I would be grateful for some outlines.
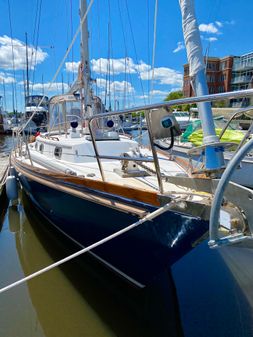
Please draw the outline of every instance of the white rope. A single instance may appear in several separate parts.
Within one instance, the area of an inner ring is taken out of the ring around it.
[[[181,201],[185,199],[181,197],[177,197],[169,203],[162,207],[147,215],[143,218],[125,228],[122,229],[87,247],[80,250],[75,253],[68,256],[32,274],[28,275],[28,276],[13,283],[0,289],[0,294],[23,283],[27,282],[27,281],[44,273],[62,264],[95,248],[121,235],[142,224],[147,221],[151,220],[163,213],[169,210],[173,207],[175,203],[176,203]]]
[[[94,1],[95,0],[91,0],[87,9],[84,15],[83,16],[78,28],[67,50],[56,72],[54,76],[49,85],[48,90],[49,90],[56,79],[67,57],[70,52],[77,37],[88,14]],[[18,134],[22,132],[32,119],[34,116],[36,112],[35,110],[23,127],[19,130],[18,129]],[[44,94],[39,103],[37,107],[37,108],[40,107],[46,95]]]

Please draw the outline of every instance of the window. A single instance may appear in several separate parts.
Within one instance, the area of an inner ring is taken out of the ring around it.
[[[54,154],[56,158],[61,159],[62,153],[62,148],[60,147],[55,147]]]
[[[227,77],[225,73],[223,74],[222,74],[220,78],[220,82],[221,82],[225,81]]]
[[[44,150],[44,144],[40,144],[39,149],[39,150],[42,154]]]
[[[212,62],[213,63],[209,62],[207,64],[207,69],[210,70],[214,71],[217,70],[217,64]]]
[[[224,70],[227,66],[227,61],[224,61],[220,63],[220,70]]]

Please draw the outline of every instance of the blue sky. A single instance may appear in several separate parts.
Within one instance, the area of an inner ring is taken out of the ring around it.
[[[151,85],[152,69],[152,56],[155,0],[94,0],[88,19],[90,35],[89,45],[92,75],[96,82],[93,86],[94,92],[100,95],[104,101],[106,96],[107,105],[111,102],[112,108],[118,107],[122,108],[135,105],[142,105],[151,101],[162,101],[168,92],[182,88],[182,82],[183,64],[187,62],[183,39],[181,24],[181,15],[178,0],[158,0],[157,28],[155,58],[154,81]],[[0,25],[0,95],[5,94],[4,105],[10,111],[14,105],[20,111],[24,109],[25,42],[25,33],[27,32],[29,46],[28,50],[30,67],[29,75],[31,83],[30,91],[35,94],[40,94],[44,91],[49,97],[66,90],[76,76],[77,64],[79,60],[79,37],[75,44],[59,74],[55,84],[48,90],[49,85],[64,55],[79,24],[78,9],[79,1],[71,0],[0,0],[0,6],[1,20]],[[195,0],[196,13],[201,35],[204,53],[208,49],[209,56],[241,55],[253,51],[252,39],[253,23],[252,17],[253,9],[253,0],[245,0],[241,2],[233,0]],[[110,95],[105,96],[105,88],[109,88],[108,73],[110,67]],[[15,95],[13,100],[13,90]]]

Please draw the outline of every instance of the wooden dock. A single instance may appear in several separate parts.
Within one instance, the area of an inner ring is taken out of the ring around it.
[[[5,156],[0,156],[0,196],[1,196],[3,191],[6,177],[7,173],[7,171],[9,163],[9,156],[7,155]]]

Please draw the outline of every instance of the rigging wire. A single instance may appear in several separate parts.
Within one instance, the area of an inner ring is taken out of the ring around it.
[[[107,99],[107,95],[109,99],[109,106],[108,108],[110,112],[111,105],[111,101],[110,86],[110,59],[111,55],[110,50],[110,0],[108,0],[108,13],[109,17],[108,24],[108,30],[107,28],[108,34],[108,46],[107,63],[106,81],[105,92],[105,105],[106,107]]]
[[[127,74],[127,53],[128,55],[127,49],[126,38],[124,28],[122,14],[120,6],[120,4],[119,0],[118,1],[118,7],[120,18],[121,26],[123,37],[125,52],[125,61],[124,59],[125,73],[124,89],[123,104],[123,109],[127,108],[126,107],[126,92]]]
[[[72,39],[73,37],[73,7],[72,0],[70,0],[70,35]],[[72,69],[72,80],[74,83],[75,78],[74,73],[74,51],[72,47],[71,51],[71,55]]]
[[[82,26],[93,4],[94,0],[90,0],[89,4],[86,11],[83,16],[80,23],[70,44],[56,71],[48,87],[48,91],[52,86],[58,75],[72,48],[80,31],[81,31]],[[21,133],[26,127],[35,115],[35,112],[34,112],[18,132],[19,133]],[[37,107],[40,107],[45,97],[45,95],[43,95]]]
[[[147,0],[147,54],[148,64],[152,63],[150,61],[150,15],[149,4],[149,0]],[[147,84],[148,88],[148,101],[150,105],[150,73],[148,70],[148,80]]]
[[[40,0],[37,0],[36,5],[36,10],[34,23],[34,27],[32,41],[32,46],[36,45],[35,44],[37,31],[37,24],[39,8],[39,4]],[[31,56],[30,67],[29,72],[31,71],[32,67],[34,54],[34,50],[32,48]]]
[[[154,26],[153,43],[152,60],[152,73],[151,86],[150,91],[151,89],[151,101],[153,96],[154,78],[154,72],[155,58],[156,44],[156,40],[157,24],[157,20],[158,4],[158,0],[155,0],[155,4],[154,19]]]
[[[69,22],[70,20],[69,0],[65,0],[65,7],[66,13],[65,11],[66,18],[66,22]],[[69,44],[69,42],[72,37],[70,32],[70,28],[69,25],[67,25],[66,30],[66,46],[70,45]],[[66,71],[66,82],[70,88],[70,77],[71,71]],[[67,60],[68,64],[71,64],[71,60],[68,54]]]
[[[98,34],[98,54],[101,55],[101,45],[100,24],[100,0],[98,0],[97,3],[97,11],[98,15],[97,16]],[[102,73],[102,61],[100,56],[99,59],[99,73],[101,79]],[[101,95],[101,90],[102,92],[101,86],[101,82],[100,85],[97,85],[97,80],[96,82],[96,86],[97,90],[99,88],[97,95]]]
[[[111,45],[111,54],[112,62],[111,66],[112,70],[112,76],[113,92],[114,108],[115,111],[116,97],[116,89],[115,78],[114,63],[113,50],[112,37],[112,33],[111,35],[110,43]]]
[[[146,104],[145,94],[144,92],[143,81],[142,81],[139,69],[140,65],[138,59],[136,45],[133,32],[131,20],[128,5],[127,0],[125,0],[125,3],[127,11],[127,15],[129,23],[131,35],[134,49],[135,57],[137,66],[136,70],[139,77],[141,87],[144,103],[145,106]]]
[[[111,50],[111,15],[110,0],[108,0],[108,12],[109,16],[108,29],[108,93],[109,103],[108,110],[111,111],[111,57],[112,59]]]
[[[17,111],[17,97],[16,80],[16,74],[15,63],[14,52],[13,37],[12,22],[11,17],[10,0],[8,0],[8,7],[9,21],[10,29],[11,41],[12,59],[12,64],[13,72],[14,82],[12,82],[12,95],[13,113],[15,110],[15,105]]]
[[[38,44],[39,38],[40,24],[41,16],[42,0],[40,0],[39,12],[38,15],[37,32],[35,47],[35,54],[34,67],[33,72],[32,89],[32,94],[33,92],[33,88],[35,77],[35,68],[37,60]],[[31,63],[31,68],[32,66],[32,61]]]

